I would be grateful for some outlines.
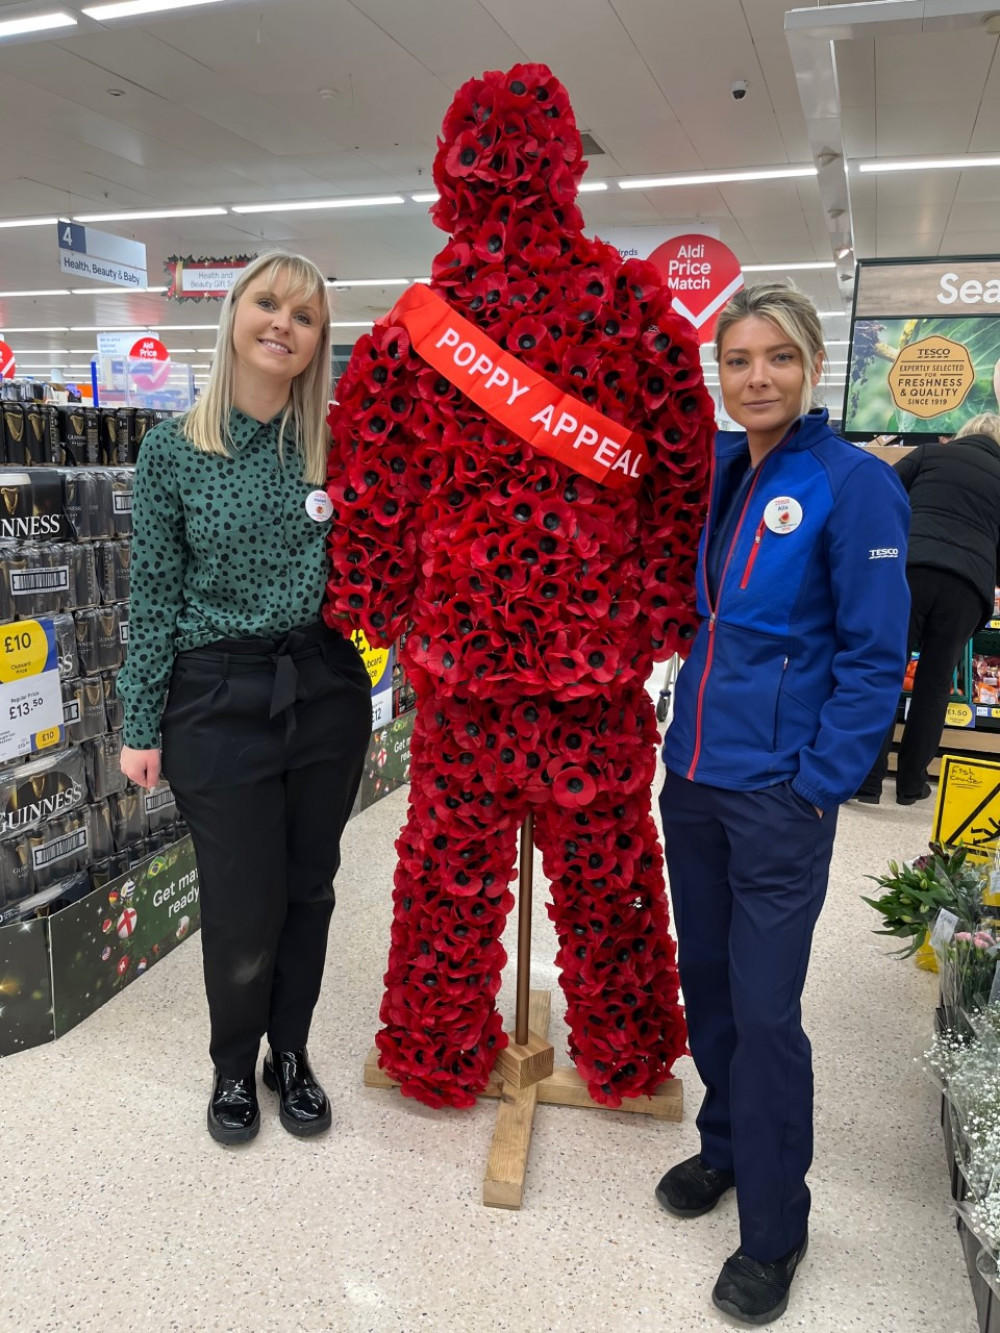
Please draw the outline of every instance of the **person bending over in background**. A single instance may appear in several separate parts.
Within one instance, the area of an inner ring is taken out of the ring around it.
[[[909,496],[911,510],[906,571],[911,597],[907,643],[909,654],[919,649],[919,660],[897,760],[896,803],[907,806],[932,794],[926,769],[939,748],[955,669],[970,637],[992,616],[1000,566],[1000,415],[984,414],[972,418],[949,443],[918,445],[894,467]],[[878,804],[896,722],[892,722],[874,766],[855,795],[860,802]]]

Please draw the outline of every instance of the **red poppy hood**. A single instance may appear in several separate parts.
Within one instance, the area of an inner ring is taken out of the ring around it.
[[[440,197],[431,214],[436,225],[452,234],[492,221],[501,234],[521,212],[572,206],[585,168],[581,139],[566,90],[545,64],[520,64],[505,72],[492,70],[460,87],[445,117],[432,172]],[[499,200],[505,201],[501,213],[496,207]]]

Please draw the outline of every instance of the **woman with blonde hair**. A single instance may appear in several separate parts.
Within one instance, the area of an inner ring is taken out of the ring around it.
[[[261,1037],[268,1036],[263,1082],[278,1095],[281,1122],[290,1133],[309,1136],[330,1127],[330,1105],[309,1064],[305,1045],[323,974],[340,840],[358,786],[371,729],[370,681],[355,647],[319,618],[329,571],[325,547],[332,509],[325,488],[331,367],[328,306],[324,276],[307,258],[275,252],[259,257],[241,272],[222,305],[213,372],[201,398],[187,415],[159,424],[145,439],[136,470],[129,652],[119,683],[126,713],[121,768],[132,781],[152,789],[164,772],[191,832],[199,869],[203,953],[215,1080],[208,1110],[208,1132],[221,1144],[247,1142],[260,1128],[255,1069]]]
[[[826,359],[819,317],[806,296],[782,285],[764,283],[737,294],[719,316],[715,343],[726,414],[745,431],[717,435],[708,515],[699,553],[697,591],[701,626],[676,684],[674,714],[664,745],[665,778],[660,804],[691,1052],[706,1091],[698,1116],[699,1153],[667,1170],[655,1192],[663,1207],[686,1220],[707,1213],[735,1186],[740,1228],[740,1247],[725,1261],[712,1295],[718,1309],[759,1326],[780,1317],[806,1246],[811,1196],[805,1179],[812,1159],[812,1068],[800,1007],[813,930],[823,904],[838,812],[870,765],[898,696],[908,599],[902,561],[906,519],[905,496],[888,467],[834,435],[826,411],[811,405]]]
[[[919,650],[919,659],[897,759],[896,801],[904,807],[931,796],[928,768],[940,745],[955,669],[970,638],[992,615],[1000,568],[1000,415],[985,412],[970,419],[947,444],[919,444],[894,467],[908,494],[911,511],[906,572],[911,594],[908,646],[910,654]],[[860,802],[878,804],[895,727],[894,722],[885,738],[876,763],[855,795]]]

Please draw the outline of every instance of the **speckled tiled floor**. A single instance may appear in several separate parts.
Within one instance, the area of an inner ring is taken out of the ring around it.
[[[355,820],[348,829],[326,984],[310,1049],[335,1106],[333,1131],[319,1141],[299,1141],[282,1132],[265,1089],[262,1133],[248,1149],[222,1150],[209,1141],[203,1123],[209,1087],[199,945],[193,940],[61,1041],[0,1062],[0,1331],[141,1330],[187,1333],[469,1333],[484,1329],[552,1333],[690,1333],[727,1326],[710,1305],[711,1286],[738,1233],[732,1196],[708,1217],[682,1224],[658,1210],[651,1191],[665,1167],[696,1150],[693,1114],[700,1094],[690,1060],[680,1064],[689,1102],[683,1124],[552,1107],[538,1108],[524,1207],[519,1213],[488,1210],[480,1203],[482,1174],[496,1111],[489,1102],[465,1113],[434,1112],[361,1084],[362,1065],[375,1029],[389,920],[393,839],[404,814],[406,794],[400,791]],[[822,1333],[974,1333],[974,1311],[951,1215],[935,1095],[913,1063],[930,1028],[936,980],[884,955],[872,914],[859,900],[866,874],[892,856],[913,856],[925,845],[931,803],[904,810],[891,805],[845,808],[806,996],[807,1025],[814,1043],[817,1090],[817,1154],[810,1250],[779,1328]],[[536,903],[534,984],[554,984],[550,924]]]

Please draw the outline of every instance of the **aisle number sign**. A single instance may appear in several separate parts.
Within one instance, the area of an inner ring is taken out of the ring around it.
[[[384,725],[392,718],[392,650],[376,648],[371,645],[362,630],[356,629],[351,636],[352,641],[360,654],[367,670],[372,688],[372,724],[373,730]]]
[[[0,763],[57,745],[63,738],[63,710],[57,645],[54,625],[51,619],[17,621],[0,627]]]
[[[146,248],[145,244],[61,219],[56,225],[61,272],[137,290],[144,290],[148,287]]]
[[[932,839],[943,844],[966,846],[969,860],[981,863],[991,862],[1000,845],[1000,761],[945,755],[942,763]]]

